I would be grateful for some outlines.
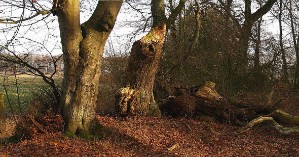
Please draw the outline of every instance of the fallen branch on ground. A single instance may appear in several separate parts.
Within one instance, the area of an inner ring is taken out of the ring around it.
[[[36,121],[33,117],[29,116],[28,115],[29,118],[36,127],[41,131],[46,134],[48,134],[48,132],[44,129],[42,125]]]

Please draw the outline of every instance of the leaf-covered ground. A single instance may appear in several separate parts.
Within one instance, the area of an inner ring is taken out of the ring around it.
[[[192,157],[209,156],[247,156],[275,156],[279,157],[286,156],[294,157],[299,156],[299,134],[286,135],[282,135],[266,125],[261,125],[243,134],[239,133],[239,127],[228,124],[222,124],[215,121],[209,117],[202,117],[198,119],[193,119],[181,118],[177,119],[167,118],[143,117],[121,118],[110,116],[98,116],[98,121],[105,127],[102,133],[103,137],[101,140],[86,140],[75,138],[68,138],[59,132],[49,133],[48,135],[36,133],[31,140],[26,140],[16,143],[11,143],[0,148],[0,157],[5,156],[106,156],[110,157],[119,156],[174,156],[188,156]],[[299,98],[293,98],[286,101],[283,109],[292,114],[299,115]],[[48,118],[46,123],[52,123]]]
[[[266,127],[261,127],[243,134],[238,134],[238,128],[227,124],[220,124],[212,121],[208,118],[203,118],[198,120],[184,119],[152,118],[154,117],[132,118],[124,119],[106,116],[99,116],[98,119],[105,127],[104,135],[103,139],[96,141],[90,141],[74,138],[67,138],[59,133],[53,133],[48,135],[42,134],[36,136],[30,140],[24,140],[18,143],[11,144],[4,146],[0,149],[0,156],[110,156],[202,156],[295,156],[299,156],[299,139],[298,134],[288,135],[282,135]]]

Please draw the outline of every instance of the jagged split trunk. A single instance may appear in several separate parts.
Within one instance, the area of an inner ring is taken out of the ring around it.
[[[151,10],[153,18],[153,24],[149,33],[133,44],[131,51],[127,69],[126,80],[126,87],[120,89],[116,95],[116,113],[123,115],[145,115],[160,116],[160,111],[154,99],[153,92],[153,88],[156,74],[158,70],[160,60],[162,53],[163,46],[167,29],[174,21],[184,6],[186,0],[180,0],[179,5],[170,13],[168,20],[165,15],[165,7],[164,0],[151,0]]]
[[[92,122],[95,117],[95,110],[99,84],[101,59],[106,41],[113,28],[115,21],[121,5],[123,1],[99,1],[96,9],[88,21],[81,25],[80,24],[80,0],[60,0],[57,10],[57,17],[58,15],[64,58],[64,74],[61,103],[65,125],[65,130],[68,135],[73,136],[73,135],[88,136],[92,127]]]
[[[150,32],[139,40],[134,43],[131,50],[130,57],[128,64],[126,77],[127,83],[134,91],[128,103],[127,101],[122,99],[117,102],[121,112],[121,114],[142,115],[160,115],[159,110],[157,105],[154,100],[153,93],[153,87],[155,78],[158,68],[164,42],[165,38],[166,28],[165,24],[158,27],[153,27]]]

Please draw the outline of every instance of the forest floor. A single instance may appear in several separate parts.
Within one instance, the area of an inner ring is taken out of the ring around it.
[[[98,116],[97,119],[104,127],[102,134],[104,136],[99,140],[87,140],[76,138],[67,138],[62,133],[56,132],[46,134],[38,133],[30,139],[4,145],[0,146],[0,157],[9,156],[104,156],[113,157],[122,156],[132,156],[136,157],[141,156],[188,156],[192,157],[209,156],[247,156],[275,156],[284,157],[282,156],[294,157],[299,156],[299,134],[283,135],[269,127],[265,125],[260,125],[249,131],[244,133],[239,133],[240,127],[229,124],[220,123],[209,117],[202,117],[197,119],[179,118],[176,119],[172,118],[142,117],[122,118],[111,116]],[[299,97],[294,97],[284,101],[283,110],[295,115],[299,115]]]

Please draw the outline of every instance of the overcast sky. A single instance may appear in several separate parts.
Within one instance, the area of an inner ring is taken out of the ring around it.
[[[21,27],[17,28],[18,24],[6,24],[0,23],[0,30],[1,34],[0,39],[0,44],[5,45],[12,39],[16,31],[18,32],[16,37],[11,43],[9,47],[10,50],[22,53],[46,53],[61,54],[61,48],[59,30],[57,17],[52,15],[40,15],[32,19],[21,23]],[[143,14],[140,13],[132,9],[128,4],[124,4],[122,7],[115,26],[108,41],[113,45],[106,44],[106,52],[113,47],[115,53],[123,53],[129,50],[132,42],[146,33],[147,29],[144,32],[140,31],[136,34],[137,30],[144,27],[144,18],[148,18],[150,15],[150,7],[149,2],[146,3],[142,2],[143,5],[138,5],[137,8],[142,10]],[[16,6],[22,6],[22,0],[0,0],[0,19],[8,19],[15,16],[14,20],[18,20],[22,14],[22,9]],[[91,0],[90,3],[81,3],[81,23],[85,22],[90,16],[96,4],[94,4],[95,0]],[[44,8],[42,9],[49,10],[52,6],[51,1],[47,0],[38,0],[38,4]],[[24,17],[28,17],[34,14],[29,6],[24,13]],[[29,5],[28,1],[26,1]]]
[[[17,36],[9,47],[11,50],[23,53],[31,52],[32,53],[46,53],[61,54],[61,47],[57,17],[52,15],[44,16],[40,15],[31,20],[21,23]],[[146,0],[143,2],[139,0],[137,7],[141,13],[133,9],[127,4],[124,3],[118,16],[116,24],[106,45],[106,49],[105,51],[106,55],[113,50],[116,53],[124,53],[129,51],[131,46],[132,42],[139,38],[149,30],[142,31],[145,26],[145,21],[150,15],[150,1]],[[3,19],[13,17],[17,17],[16,20],[22,15],[22,9],[17,7],[18,4],[22,5],[23,0],[0,0],[0,19]],[[18,28],[16,24],[0,24],[0,30],[1,34],[0,39],[1,45],[5,45],[9,40],[13,38],[14,34]],[[91,2],[96,0],[91,0],[90,3],[81,3],[82,8],[81,21],[82,22],[86,21],[90,16],[96,5]],[[264,24],[267,30],[274,33],[278,33],[278,22],[267,20]],[[38,4],[48,11],[52,7],[51,0],[38,0]],[[33,13],[29,8],[24,11],[24,17],[29,17]],[[263,19],[269,19],[269,14]],[[37,20],[42,20],[38,22]]]

